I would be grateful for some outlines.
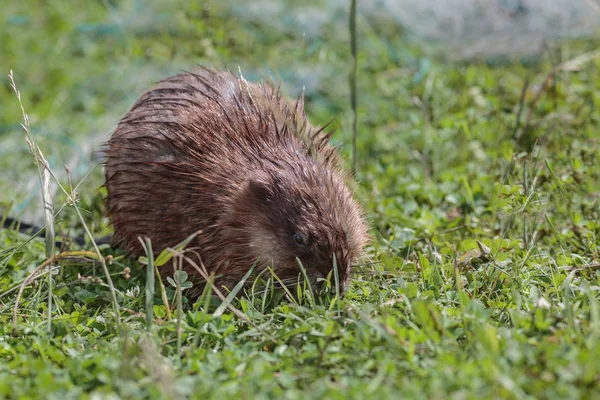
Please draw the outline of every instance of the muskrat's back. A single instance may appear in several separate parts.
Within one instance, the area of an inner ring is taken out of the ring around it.
[[[138,237],[150,237],[155,254],[179,243],[194,232],[199,232],[188,248],[190,258],[218,276],[217,282],[229,287],[239,281],[254,263],[261,269],[271,265],[284,282],[298,279],[298,260],[307,268],[311,282],[326,277],[335,262],[342,278],[342,289],[347,285],[351,265],[360,254],[366,240],[366,226],[359,207],[345,183],[336,152],[328,142],[329,133],[311,126],[305,117],[301,98],[293,103],[280,96],[279,91],[266,84],[251,84],[228,72],[200,69],[166,79],[144,94],[122,120],[107,144],[106,163],[107,210],[115,230],[115,242],[136,255],[143,254],[143,249]],[[192,276],[197,276],[196,270],[186,263],[185,268]]]

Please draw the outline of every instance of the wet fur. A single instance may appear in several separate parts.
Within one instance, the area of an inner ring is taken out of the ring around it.
[[[299,277],[298,257],[305,266],[311,280],[326,276],[332,267],[335,253],[343,289],[347,284],[352,263],[360,256],[366,240],[366,226],[359,206],[353,199],[334,147],[329,144],[329,132],[311,126],[304,113],[302,96],[295,103],[283,98],[278,90],[267,84],[251,84],[231,73],[205,69],[196,69],[164,80],[143,95],[121,121],[106,146],[106,164],[107,210],[115,230],[115,244],[125,247],[132,255],[144,254],[138,237],[150,237],[155,253],[177,244],[196,231],[201,231],[187,248],[193,248],[209,271],[219,276],[216,283],[230,288],[242,278],[255,262],[260,269],[273,265],[277,274],[284,279]],[[296,230],[308,233],[310,246],[299,248],[292,239]],[[186,271],[192,276],[198,276],[194,269],[185,264]],[[173,270],[165,265],[164,274],[171,275]],[[196,294],[202,285],[194,285]]]

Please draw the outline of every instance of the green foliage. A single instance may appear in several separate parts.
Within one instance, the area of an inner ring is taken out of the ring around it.
[[[555,66],[596,48],[599,42],[571,42],[555,46],[536,62],[525,65],[514,59],[495,66],[481,62],[450,64],[407,42],[393,24],[363,20],[358,14],[358,195],[369,215],[374,240],[367,250],[369,261],[357,267],[346,298],[318,297],[301,287],[292,289],[294,300],[282,300],[283,293],[260,289],[226,302],[207,291],[192,305],[184,296],[194,282],[181,272],[163,282],[146,304],[146,272],[139,263],[104,245],[99,248],[107,259],[119,307],[117,319],[101,264],[94,259],[91,244],[63,248],[75,252],[25,288],[13,323],[13,310],[20,285],[45,259],[43,242],[6,229],[0,230],[0,397],[31,398],[43,393],[50,398],[239,398],[593,398],[600,395],[600,292],[599,142],[600,63],[596,57],[565,68],[557,68],[546,87],[543,82]],[[297,93],[303,76],[317,79],[317,87],[307,87],[307,110],[312,121],[321,125],[336,117],[340,126],[335,138],[345,156],[351,155],[352,123],[347,78],[352,66],[347,34],[333,21],[321,27],[323,34],[304,37],[301,30],[274,31],[254,21],[239,19],[226,2],[152,2],[146,5],[136,0],[76,3],[75,1],[32,1],[4,3],[0,31],[4,74],[12,67],[31,121],[32,135],[54,168],[77,158],[74,165],[88,165],[79,178],[95,163],[86,157],[86,144],[101,143],[142,90],[158,79],[197,62],[237,70],[237,64],[249,79],[271,72],[288,84],[286,92]],[[10,214],[40,205],[31,202],[29,179],[38,179],[19,125],[21,112],[6,78],[2,78],[0,120],[0,199],[14,202]],[[78,189],[77,204],[95,237],[110,231],[102,214],[101,169],[95,169]],[[71,202],[58,196],[57,205],[68,204],[58,217],[57,231],[77,235],[83,229]],[[48,332],[48,273],[53,283],[52,322]],[[176,258],[164,252],[155,263],[169,269]],[[182,306],[177,305],[177,290],[183,290]]]

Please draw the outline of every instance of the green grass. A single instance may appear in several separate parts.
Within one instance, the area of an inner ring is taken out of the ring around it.
[[[369,215],[374,241],[366,251],[375,264],[358,267],[345,300],[305,298],[298,304],[256,294],[233,300],[237,315],[216,296],[205,296],[197,303],[176,307],[176,286],[188,284],[182,279],[164,282],[170,309],[166,309],[161,287],[155,289],[152,324],[146,322],[146,269],[104,245],[99,252],[108,259],[119,310],[115,314],[105,274],[90,242],[82,248],[72,244],[63,251],[80,252],[61,259],[51,276],[53,297],[49,332],[47,273],[26,287],[17,309],[16,326],[12,314],[20,284],[46,259],[44,242],[6,229],[0,230],[0,398],[37,398],[40,392],[51,398],[184,398],[569,398],[600,397],[600,134],[600,60],[576,58],[597,49],[600,41],[580,41],[554,45],[535,62],[451,63],[406,39],[393,23],[368,20],[358,15],[358,195]],[[21,110],[6,75],[12,67],[31,125],[31,134],[65,187],[69,187],[61,165],[69,164],[75,186],[97,162],[93,154],[140,93],[155,81],[197,63],[240,70],[250,79],[268,75],[282,80],[287,93],[296,94],[306,84],[308,115],[317,125],[335,119],[339,128],[335,138],[349,162],[352,124],[348,78],[352,65],[345,15],[321,26],[318,34],[304,35],[301,29],[274,30],[254,20],[238,19],[241,11],[227,2],[209,1],[202,5],[129,2],[28,1],[3,3],[0,28],[2,84],[0,88],[0,214],[42,216],[38,177],[21,128]],[[67,204],[56,218],[56,234],[81,235],[86,224],[96,238],[111,231],[102,215],[102,170],[97,167],[82,181],[75,204],[57,190],[55,210]],[[556,65],[575,59],[557,70],[548,88],[541,85]]]

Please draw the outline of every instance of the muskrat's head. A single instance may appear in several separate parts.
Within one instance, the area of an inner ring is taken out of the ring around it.
[[[238,235],[236,242],[243,246],[248,260],[252,258],[263,268],[273,266],[275,273],[285,284],[293,285],[303,276],[299,263],[303,266],[312,285],[317,286],[320,278],[326,278],[336,265],[339,276],[340,291],[344,293],[349,281],[351,268],[361,254],[367,239],[367,227],[359,206],[339,174],[314,163],[301,167],[264,171],[248,180],[241,188],[236,197],[230,217],[234,221],[232,235]],[[330,279],[334,284],[334,273]]]

